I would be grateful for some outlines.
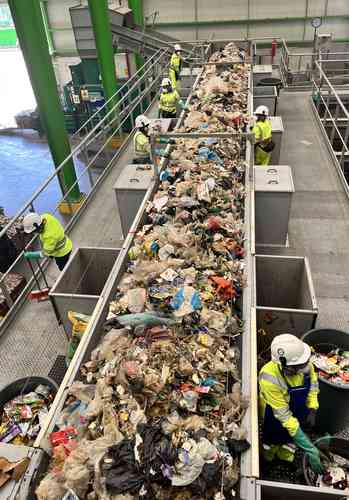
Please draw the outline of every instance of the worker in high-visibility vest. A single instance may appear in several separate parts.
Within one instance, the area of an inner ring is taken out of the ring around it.
[[[133,142],[134,144],[134,155],[133,164],[147,164],[151,163],[150,151],[151,147],[149,138],[150,134],[149,127],[151,123],[150,119],[143,115],[139,115],[135,121],[135,126],[137,130],[134,136]],[[168,155],[165,149],[160,149],[155,152],[160,156],[167,157]],[[173,141],[169,141],[164,138],[157,141],[159,143],[166,144],[173,143]]]
[[[176,89],[172,88],[171,80],[168,78],[163,78],[161,85],[161,90],[159,102],[159,116],[162,118],[176,118],[177,110],[177,105],[179,105],[183,110],[185,107],[184,103],[181,99]]]
[[[72,251],[72,242],[65,234],[64,229],[60,222],[55,217],[48,213],[40,215],[36,213],[30,213],[23,218],[23,229],[25,233],[30,234],[38,233],[42,246],[42,250],[38,251],[29,251],[24,253],[25,258],[32,260],[39,260],[45,257],[54,258],[59,270],[62,271],[68,261]]]
[[[263,105],[257,107],[255,111],[256,120],[255,124],[253,128],[253,132],[255,136],[255,165],[263,165],[265,166],[269,165],[274,144],[272,141],[272,125],[270,120],[268,119],[269,111],[267,107]]]
[[[171,57],[170,64],[169,73],[169,77],[171,81],[172,85],[172,88],[177,90],[180,94],[180,85],[179,81],[181,78],[180,74],[181,72],[183,60],[181,56],[181,52],[182,50],[180,45],[176,44],[174,47],[174,52]]]
[[[313,365],[310,360],[311,350],[309,346],[294,335],[282,334],[274,338],[271,345],[271,361],[264,365],[259,374],[259,396],[260,414],[263,419],[263,456],[267,461],[271,461],[275,458],[289,462],[293,462],[296,449],[298,447],[304,450],[308,456],[310,465],[315,472],[320,473],[322,469],[319,451],[302,429],[315,426],[316,413],[319,407],[318,398],[319,389],[318,378]]]

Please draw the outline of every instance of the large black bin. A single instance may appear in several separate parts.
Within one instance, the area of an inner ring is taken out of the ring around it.
[[[11,400],[22,394],[28,393],[35,390],[39,385],[44,385],[50,387],[52,391],[53,395],[55,395],[58,389],[57,385],[52,379],[45,377],[35,376],[31,376],[15,380],[3,388],[0,392],[0,413],[2,413],[3,408],[6,403]]]
[[[342,430],[348,426],[349,422],[349,384],[340,386],[324,379],[319,379],[320,394],[319,397],[319,406],[317,425],[320,432],[333,434]],[[337,330],[327,329],[313,329],[304,334],[302,340],[311,346],[315,346],[319,344],[332,344],[344,350],[349,350],[349,333]]]

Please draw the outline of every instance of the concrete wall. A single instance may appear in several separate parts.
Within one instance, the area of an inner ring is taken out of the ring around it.
[[[145,15],[151,16],[154,12],[158,12],[156,23],[159,30],[182,39],[207,38],[245,37],[280,36],[292,41],[312,40],[313,36],[313,29],[310,25],[311,18],[315,16],[322,16],[324,21],[321,31],[333,33],[335,38],[340,39],[349,38],[349,0],[293,0],[289,2],[285,0],[219,0],[215,2],[211,0],[144,0]],[[197,26],[180,27],[179,23],[194,23],[198,22]],[[341,20],[338,16],[344,16]]]

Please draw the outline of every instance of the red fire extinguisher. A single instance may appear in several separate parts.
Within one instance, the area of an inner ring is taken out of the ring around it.
[[[271,63],[273,64],[276,53],[277,47],[277,41],[274,39],[271,44]]]

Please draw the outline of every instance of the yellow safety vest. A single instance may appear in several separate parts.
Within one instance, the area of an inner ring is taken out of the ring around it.
[[[135,156],[138,158],[148,158],[150,153],[150,144],[149,139],[145,134],[140,131],[135,132],[134,141],[134,148]]]
[[[182,58],[178,55],[175,53],[171,55],[170,66],[172,68],[179,74],[181,70],[182,64]]]
[[[271,121],[267,119],[268,120],[262,121],[258,121],[253,128],[253,134],[254,132],[256,142],[260,143],[261,142],[265,142],[266,143],[271,139],[272,135],[272,126]]]
[[[269,361],[261,370],[259,376],[259,390],[260,388],[259,399],[260,413],[263,417],[266,406],[269,405],[273,410],[274,415],[288,431],[292,437],[295,435],[299,427],[298,419],[294,417],[289,408],[290,397],[289,397],[287,384],[292,387],[301,386],[304,382],[304,375],[301,373],[294,375],[285,377],[277,363],[273,361]],[[310,409],[318,409],[318,394],[319,392],[318,377],[312,364],[309,376],[310,376],[310,388],[306,405]]]
[[[177,104],[181,98],[176,90],[171,91],[173,92],[166,93],[162,93],[160,97],[159,105],[159,109],[166,112],[175,113],[177,108]]]
[[[43,232],[39,235],[43,248],[44,254],[50,257],[62,257],[68,254],[72,249],[72,242],[65,234],[64,229],[60,222],[53,215],[46,213],[41,216],[46,222],[44,226]]]

